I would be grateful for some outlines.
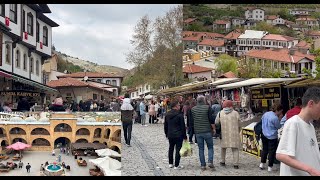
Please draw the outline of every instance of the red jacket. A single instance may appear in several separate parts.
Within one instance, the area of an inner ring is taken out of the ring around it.
[[[297,106],[295,106],[295,107],[291,109],[287,112],[286,117],[287,120],[294,116],[299,114],[301,110],[301,107]]]

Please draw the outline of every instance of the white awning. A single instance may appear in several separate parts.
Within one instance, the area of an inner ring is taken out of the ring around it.
[[[224,90],[232,89],[240,87],[256,85],[261,84],[275,83],[284,82],[289,82],[298,80],[301,78],[254,78],[250,79],[234,83],[224,85],[220,85],[215,88],[225,89]]]
[[[239,78],[221,78],[223,79],[219,79],[215,81],[214,81],[211,83],[209,84],[213,86],[221,85],[225,84],[229,82],[233,82],[238,80],[238,81],[242,79]]]

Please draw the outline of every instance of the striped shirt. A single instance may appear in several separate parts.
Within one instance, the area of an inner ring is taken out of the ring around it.
[[[193,122],[194,128],[196,134],[203,133],[207,133],[212,131],[211,124],[214,124],[214,120],[212,116],[212,112],[211,108],[207,105],[197,105],[191,109],[192,115],[192,119],[191,121]]]

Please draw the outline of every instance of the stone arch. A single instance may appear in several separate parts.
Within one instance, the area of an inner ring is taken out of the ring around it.
[[[31,135],[50,135],[49,131],[47,129],[43,128],[35,128],[31,131]]]
[[[65,123],[61,123],[57,125],[56,125],[54,129],[54,132],[72,132],[72,130],[71,126]]]
[[[101,134],[102,130],[101,128],[96,128],[94,132],[94,138],[101,138]]]
[[[12,127],[9,133],[11,134],[15,134],[26,135],[26,131],[23,129],[19,127],[14,127],[13,129]]]
[[[50,142],[46,139],[42,138],[36,138],[38,139],[34,139],[32,142],[32,146],[51,146]]]
[[[90,142],[86,139],[83,138],[76,140],[75,144],[76,143],[86,143]]]
[[[12,144],[16,143],[17,142],[21,142],[27,144],[27,141],[25,139],[21,138],[15,138],[12,140]]]
[[[108,127],[105,132],[104,138],[107,139],[111,138],[110,137],[111,131]]]
[[[88,135],[89,136],[90,135],[90,131],[86,128],[81,128],[76,131],[76,135]]]
[[[0,139],[2,137],[6,137],[6,133],[5,129],[0,127]]]
[[[121,129],[117,129],[113,134],[112,133],[111,140],[117,142],[121,143]]]
[[[71,143],[70,139],[66,137],[59,137],[55,139],[54,143],[54,147],[59,147],[63,146],[64,147],[68,147]]]
[[[0,145],[2,148],[3,149],[7,146],[9,145],[8,141],[4,140],[2,140]]]
[[[115,145],[113,146],[111,146],[110,149],[115,151],[119,153],[120,155],[121,153],[121,151],[119,147]]]

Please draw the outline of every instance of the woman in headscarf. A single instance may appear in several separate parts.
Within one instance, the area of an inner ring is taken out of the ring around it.
[[[123,103],[120,109],[121,109],[121,118],[124,134],[125,142],[128,147],[130,147],[131,134],[132,130],[133,116],[134,109],[131,104],[131,101],[129,97],[129,94],[125,94],[125,98],[123,99]]]
[[[221,145],[221,160],[220,165],[225,167],[226,151],[227,147],[232,149],[233,157],[233,164],[235,169],[239,169],[239,159],[240,137],[240,116],[238,112],[233,109],[233,104],[231,100],[225,100],[223,103],[223,110],[217,115],[215,123],[216,125],[219,124],[221,125],[221,131],[222,137],[220,145]]]

